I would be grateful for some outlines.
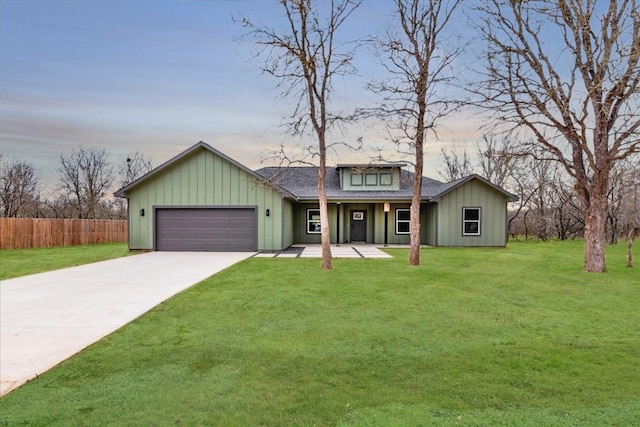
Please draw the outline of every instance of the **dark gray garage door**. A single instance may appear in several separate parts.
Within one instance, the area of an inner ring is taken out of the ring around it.
[[[257,250],[257,223],[256,210],[252,208],[157,208],[156,213],[156,250],[161,251],[226,251],[230,252],[253,251]]]

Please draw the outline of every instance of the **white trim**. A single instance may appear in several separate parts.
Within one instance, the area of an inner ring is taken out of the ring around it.
[[[306,233],[309,234],[321,234],[320,215],[320,209],[318,208],[308,208],[306,214]],[[316,219],[311,219],[310,215],[313,211],[317,212],[318,217],[317,221]],[[313,223],[317,225],[315,225],[315,230],[311,232],[311,227],[309,226]]]
[[[481,236],[481,207],[463,207],[462,218],[462,232],[463,236]],[[478,214],[478,219],[466,219],[465,214],[468,211],[476,210]],[[467,223],[473,228],[473,224],[476,224],[476,230],[478,231],[468,232],[466,231],[467,227]]]
[[[410,224],[411,226],[410,217],[410,208],[396,208],[395,211],[395,234],[402,235],[406,235],[410,234]],[[407,220],[401,220],[397,217],[399,212],[409,212],[409,219]],[[409,230],[407,231],[399,231],[398,228],[399,223],[405,223],[409,224]]]

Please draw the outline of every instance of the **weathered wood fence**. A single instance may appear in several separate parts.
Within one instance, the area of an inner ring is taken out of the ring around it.
[[[11,249],[81,245],[127,241],[127,221],[123,220],[81,219],[20,218],[0,218],[0,249]]]

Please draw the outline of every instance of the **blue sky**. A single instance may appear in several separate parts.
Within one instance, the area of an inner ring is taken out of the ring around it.
[[[276,2],[264,0],[212,1],[134,0],[0,0],[0,140],[2,153],[14,159],[28,161],[40,169],[45,186],[53,181],[60,154],[66,154],[81,145],[106,149],[115,165],[121,163],[128,153],[141,151],[157,165],[197,142],[203,140],[249,167],[258,168],[265,151],[282,143],[295,144],[300,140],[287,136],[279,125],[292,110],[293,104],[280,98],[275,79],[260,74],[257,61],[252,61],[250,42],[237,40],[245,30],[231,18],[245,16],[258,23],[276,26],[281,17]],[[339,102],[347,108],[365,105],[376,99],[364,89],[365,82],[378,69],[365,51],[355,64],[359,74],[337,83]],[[390,20],[390,1],[369,0],[348,21],[348,31],[357,37],[383,30]],[[435,167],[441,144],[476,140],[480,135],[472,121],[460,122],[458,117],[442,128],[441,141],[428,149],[427,160],[433,169],[425,174],[436,178]],[[340,139],[353,140],[361,136],[370,147],[385,143],[385,129],[354,126]],[[355,155],[345,152],[333,157],[330,162],[366,161],[365,154]]]

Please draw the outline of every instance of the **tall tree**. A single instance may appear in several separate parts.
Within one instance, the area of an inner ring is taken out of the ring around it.
[[[104,149],[100,149],[80,147],[68,155],[61,155],[58,171],[60,182],[60,189],[74,202],[77,218],[96,218],[100,202],[111,188],[114,179],[111,166],[108,161],[108,155]]]
[[[27,162],[3,160],[0,154],[0,215],[6,217],[14,217],[25,216],[26,212],[26,208],[29,204],[33,205],[39,198],[38,190],[39,178],[33,165]]]
[[[413,158],[414,170],[413,190],[410,212],[410,250],[408,262],[411,265],[420,265],[420,208],[422,196],[422,186],[424,147],[428,131],[435,134],[436,127],[440,120],[455,110],[453,101],[442,97],[442,85],[454,79],[451,67],[453,61],[462,51],[461,47],[448,47],[444,45],[445,29],[461,0],[442,1],[438,0],[395,0],[396,24],[387,30],[386,34],[375,41],[380,51],[380,56],[389,78],[381,82],[371,83],[370,89],[384,98],[380,107],[374,109],[374,114],[384,119],[390,128],[398,132],[399,136],[393,140],[399,149]]]
[[[481,17],[478,27],[487,43],[487,79],[481,102],[492,109],[497,120],[526,130],[533,135],[533,152],[542,147],[545,157],[559,162],[571,177],[585,217],[585,233],[584,270],[591,272],[606,272],[604,247],[607,212],[607,192],[612,169],[616,163],[640,150],[640,12],[637,0],[612,0],[605,2],[590,0],[488,0],[479,4],[478,11]]]
[[[332,262],[328,216],[328,209],[325,186],[326,180],[327,139],[338,118],[331,113],[330,98],[333,91],[332,83],[334,78],[352,71],[351,62],[354,48],[352,44],[341,42],[338,37],[340,29],[351,14],[360,5],[359,1],[345,0],[315,3],[311,0],[279,0],[284,18],[284,26],[280,29],[256,25],[246,17],[242,22],[259,47],[256,55],[264,60],[261,67],[263,72],[278,79],[284,97],[293,97],[297,102],[288,124],[291,133],[295,135],[304,134],[309,127],[317,142],[318,172],[318,191],[321,227],[322,257],[322,269],[332,269]]]

